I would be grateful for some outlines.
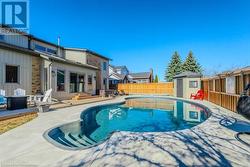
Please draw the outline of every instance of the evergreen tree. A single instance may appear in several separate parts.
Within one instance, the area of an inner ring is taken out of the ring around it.
[[[173,77],[178,74],[182,72],[182,64],[180,56],[177,52],[174,52],[174,53],[171,59],[170,63],[169,63],[165,73],[165,80],[169,82],[173,81]]]
[[[193,72],[202,73],[202,69],[200,64],[198,63],[193,55],[193,53],[194,52],[190,51],[185,61],[182,66],[182,71],[189,71]]]
[[[158,77],[158,75],[155,75],[154,83],[158,83],[159,82]]]

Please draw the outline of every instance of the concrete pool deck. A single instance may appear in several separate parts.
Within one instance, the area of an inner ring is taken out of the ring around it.
[[[213,113],[211,117],[203,123],[193,128],[174,132],[143,133],[121,132],[114,133],[110,139],[96,147],[91,148],[84,150],[79,150],[75,151],[65,150],[56,147],[47,141],[43,136],[45,131],[55,126],[74,121],[79,120],[81,112],[85,109],[92,106],[103,104],[115,103],[123,101],[125,97],[119,97],[112,100],[90,104],[81,105],[57,110],[51,112],[39,114],[39,117],[21,126],[0,135],[0,166],[65,166],[151,166],[244,166],[249,166],[250,158],[250,147],[247,146],[236,140],[235,135],[237,132],[246,130],[250,131],[250,122],[238,114],[228,111],[208,102],[194,101],[203,104],[212,110]]]

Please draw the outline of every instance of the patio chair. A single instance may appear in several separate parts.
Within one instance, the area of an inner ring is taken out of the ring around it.
[[[201,90],[198,90],[196,94],[191,94],[190,97],[191,99],[198,100],[196,99],[203,100],[204,98],[204,91],[200,89]]]
[[[5,90],[0,89],[0,105],[6,105],[7,103],[7,99],[5,97]]]
[[[122,95],[126,95],[125,91],[124,90],[120,90],[119,93],[119,95],[124,96]]]
[[[14,92],[14,96],[26,96],[26,91],[24,89],[18,88],[19,89],[15,89]]]
[[[250,96],[247,95],[247,92],[250,88],[250,84],[248,84],[241,95],[238,101],[237,106],[237,112],[242,115],[248,119],[250,119]]]
[[[245,88],[239,99],[237,103],[237,107],[236,108],[238,113],[240,114],[249,120],[250,120],[250,96],[248,95],[247,94],[248,90],[250,90],[250,84],[248,84]],[[250,131],[241,131],[243,132],[238,132],[235,136],[237,140],[246,145],[249,147],[250,147],[249,140],[246,140],[248,139],[244,137],[246,135],[250,136]],[[243,135],[243,138],[242,137]]]
[[[37,106],[39,110],[39,112],[48,112],[49,110],[49,108],[51,104],[49,100],[50,97],[52,92],[52,89],[50,89],[46,91],[44,95],[36,95],[34,96],[34,100],[35,106]]]

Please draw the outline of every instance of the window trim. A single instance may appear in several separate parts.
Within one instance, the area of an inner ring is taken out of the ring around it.
[[[5,64],[4,73],[4,75],[5,79],[4,77],[5,81],[4,79],[5,84],[20,84],[20,65],[12,64]],[[17,67],[17,82],[7,82],[6,73],[6,67],[9,66],[13,66]]]
[[[93,83],[93,75],[89,75],[88,74],[88,83],[87,81],[88,85],[92,85]],[[91,77],[91,84],[89,81],[89,76]]]
[[[103,64],[103,68],[102,69],[103,69],[103,71],[107,71],[107,62],[104,61],[102,64]],[[105,66],[104,65],[105,64]],[[104,68],[105,67],[105,68]]]
[[[197,80],[190,80],[189,83],[189,88],[193,88],[194,89],[200,87],[198,86],[199,84]],[[196,86],[194,86],[191,84],[192,82],[196,83]]]

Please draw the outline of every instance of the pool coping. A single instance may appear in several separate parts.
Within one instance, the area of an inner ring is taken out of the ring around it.
[[[82,111],[81,111],[80,115],[88,110],[96,107],[100,107],[114,105],[124,104],[126,100],[130,99],[147,98],[158,98],[170,100],[176,100],[174,101],[180,100],[186,103],[195,105],[200,107],[210,114],[208,118],[203,122],[191,128],[183,129],[179,130],[175,130],[163,132],[139,132],[121,131],[119,130],[111,132],[105,139],[93,145],[86,147],[87,148],[68,147],[61,144],[60,144],[50,137],[48,133],[51,131],[64,125],[70,124],[74,122],[80,121],[80,119],[76,121],[65,123],[60,124],[50,128],[43,133],[43,137],[51,144],[59,148],[64,150],[75,151],[84,150],[95,147],[104,143],[108,140],[114,135],[121,132],[123,133],[142,134],[155,134],[164,133],[179,132],[187,130],[190,130],[200,125],[205,123],[209,120],[213,113],[211,109],[205,105],[203,104],[197,103],[197,102],[181,98],[172,97],[170,96],[150,95],[151,96],[143,95],[134,95],[130,96],[127,96],[123,98],[121,102],[118,102],[103,104],[92,106],[86,108]]]

